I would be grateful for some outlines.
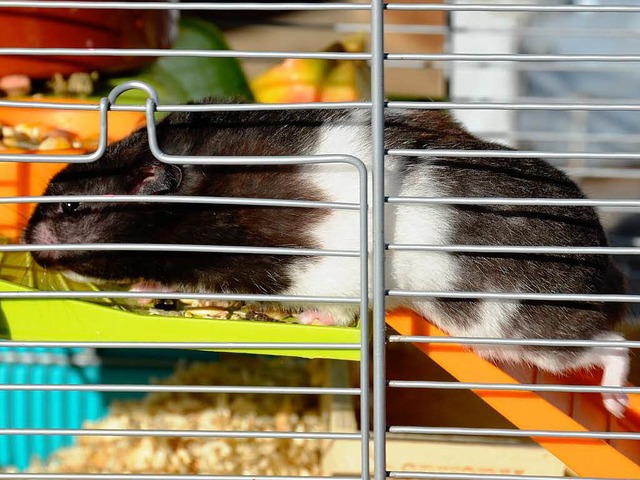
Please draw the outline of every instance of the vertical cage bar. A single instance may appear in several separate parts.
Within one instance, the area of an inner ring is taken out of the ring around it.
[[[385,360],[385,297],[384,264],[385,253],[384,238],[384,160],[385,153],[384,138],[384,112],[385,108],[384,85],[384,4],[382,0],[371,0],[371,93],[372,109],[371,113],[373,169],[372,174],[372,244],[373,278],[372,296],[373,300],[373,390],[374,476],[375,480],[384,480],[386,476],[386,407],[385,388],[386,383]]]
[[[360,163],[358,170],[359,175],[360,207],[360,313],[360,330],[361,338],[360,361],[360,415],[361,447],[361,480],[369,480],[370,476],[369,444],[370,434],[370,408],[369,375],[370,368],[369,355],[369,321],[368,317],[369,309],[368,298],[369,294],[368,257],[368,177],[366,168]]]

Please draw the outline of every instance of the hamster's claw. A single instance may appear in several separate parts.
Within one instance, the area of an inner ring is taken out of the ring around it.
[[[298,320],[300,324],[311,325],[317,325],[334,326],[337,324],[332,314],[330,313],[317,310],[305,310],[298,314]]]

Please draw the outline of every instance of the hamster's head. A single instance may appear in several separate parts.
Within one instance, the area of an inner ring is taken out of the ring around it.
[[[328,201],[322,190],[302,176],[297,165],[173,165],[157,161],[150,150],[147,132],[143,129],[107,147],[105,154],[97,161],[85,164],[70,164],[51,180],[45,192],[46,196],[102,196],[101,201],[70,200],[40,203],[36,208],[22,236],[22,243],[44,245],[73,244],[142,244],[321,248],[312,230],[328,215],[326,209],[296,208],[198,202],[171,202],[170,196],[236,197]],[[33,252],[34,261],[45,267],[78,277],[120,282],[153,282],[183,291],[196,290],[254,293],[276,293],[285,290],[291,281],[288,275],[290,263],[306,260],[301,256],[287,256],[195,251],[177,252],[167,248],[154,250],[57,250]],[[247,116],[229,112],[224,114],[174,112],[157,124],[157,140],[161,151],[174,156],[213,156],[300,155],[307,154],[324,117],[310,120],[301,114],[291,118],[270,112],[257,112]],[[144,200],[123,202],[109,197],[123,195],[149,195],[166,198],[166,202]],[[291,135],[292,127],[299,135]]]
[[[22,235],[22,242],[26,244],[54,245],[59,244],[141,243],[162,243],[161,229],[168,227],[180,206],[165,203],[65,201],[61,202],[38,204]],[[156,160],[149,151],[145,132],[139,131],[122,141],[108,147],[104,156],[97,161],[85,164],[70,164],[55,176],[47,186],[44,196],[65,196],[96,195],[107,197],[121,195],[169,195],[178,193],[182,187],[188,187],[183,168]],[[121,281],[138,278],[145,269],[145,262],[156,263],[160,260],[148,252],[122,251],[93,251],[80,249],[67,251],[61,250],[33,251],[34,260],[43,267],[94,279]]]

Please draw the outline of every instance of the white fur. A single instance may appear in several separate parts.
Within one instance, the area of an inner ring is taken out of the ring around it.
[[[452,255],[442,252],[389,251],[385,262],[387,288],[414,291],[451,291],[459,275],[458,263]],[[387,210],[386,233],[387,241],[394,244],[411,244],[444,245],[451,243],[452,213],[449,207],[441,205],[388,205]],[[390,195],[417,197],[443,197],[447,193],[438,188],[431,172],[432,166],[425,162],[420,167],[415,166],[410,177],[394,191],[386,193]],[[450,331],[454,327],[441,316],[435,307],[434,303],[426,299],[413,299],[391,298],[388,306],[406,305],[431,319],[440,326]],[[391,159],[390,162],[403,162],[398,159]]]
[[[460,329],[454,334],[464,337],[493,338],[505,338],[505,326],[513,322],[513,318],[519,314],[520,300],[484,300],[479,303],[477,318],[472,319],[467,328]],[[523,346],[513,345],[473,345],[473,349],[480,357],[509,364],[520,364],[525,357],[533,364],[548,371],[556,372],[560,371],[559,365],[563,365],[559,357],[554,355],[537,354],[530,351],[525,353]]]
[[[480,302],[478,312],[478,318],[471,322],[470,326],[460,331],[459,335],[469,337],[499,338],[504,336],[504,326],[510,323],[514,316],[518,314],[520,303],[519,301],[504,301],[484,300]],[[478,354],[486,358],[512,363],[519,363],[522,359],[521,347],[514,346],[475,345],[473,348]]]
[[[450,291],[458,277],[458,265],[454,257],[446,253],[388,251],[386,258],[386,287],[407,290],[423,290]],[[439,205],[387,205],[385,218],[386,242],[398,244],[424,244],[445,245],[451,242],[451,208]],[[311,262],[297,265],[292,272],[294,283],[285,294],[359,297],[359,262],[358,258],[320,257]],[[353,114],[353,126],[345,123],[324,125],[317,147],[311,154],[347,154],[363,160],[369,171],[368,180],[369,204],[371,204],[371,185],[372,153],[370,129],[361,111]],[[359,202],[358,176],[353,166],[333,165],[308,165],[304,170],[305,179],[322,192],[325,198],[331,202]],[[437,197],[447,194],[438,188],[431,173],[432,166],[427,163],[415,167],[410,180],[402,183],[400,175],[403,159],[390,158],[385,161],[385,194],[395,196]],[[314,230],[314,240],[322,249],[359,249],[358,211],[332,210],[321,225]],[[454,334],[453,325],[440,315],[432,302],[422,299],[410,299],[388,298],[387,308],[404,305],[414,309]],[[357,310],[357,306],[327,305],[322,309],[329,310],[340,324],[347,324]],[[497,322],[505,319],[506,311],[501,315],[491,315],[490,332],[476,331],[477,335],[490,336],[495,333]]]
[[[291,273],[294,283],[284,294],[291,295],[339,296],[358,296],[360,275],[358,258],[322,256],[314,259],[312,263],[298,264]],[[319,189],[328,201],[357,203],[359,199],[359,184],[358,173],[354,167],[346,164],[321,164],[304,166],[303,171],[304,179],[310,183],[314,189]],[[309,154],[345,154],[354,156],[364,161],[367,165],[371,165],[371,150],[369,129],[365,126],[330,125],[322,128],[318,148]],[[344,249],[357,250],[359,246],[359,212],[354,210],[330,210],[324,222],[314,230],[313,241],[323,249]],[[347,324],[357,311],[358,306],[326,305],[322,308],[331,312],[339,324]]]

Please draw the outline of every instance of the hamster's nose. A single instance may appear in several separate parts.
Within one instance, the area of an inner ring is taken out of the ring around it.
[[[40,222],[24,231],[21,237],[21,243],[35,245],[55,245],[59,242],[51,226],[44,222]],[[55,266],[59,260],[63,253],[64,252],[53,250],[46,251],[32,251],[31,253],[35,261],[42,266]]]
[[[28,244],[36,244],[49,245],[59,243],[52,227],[48,222],[40,222],[27,229],[23,232],[21,239],[21,243]]]

